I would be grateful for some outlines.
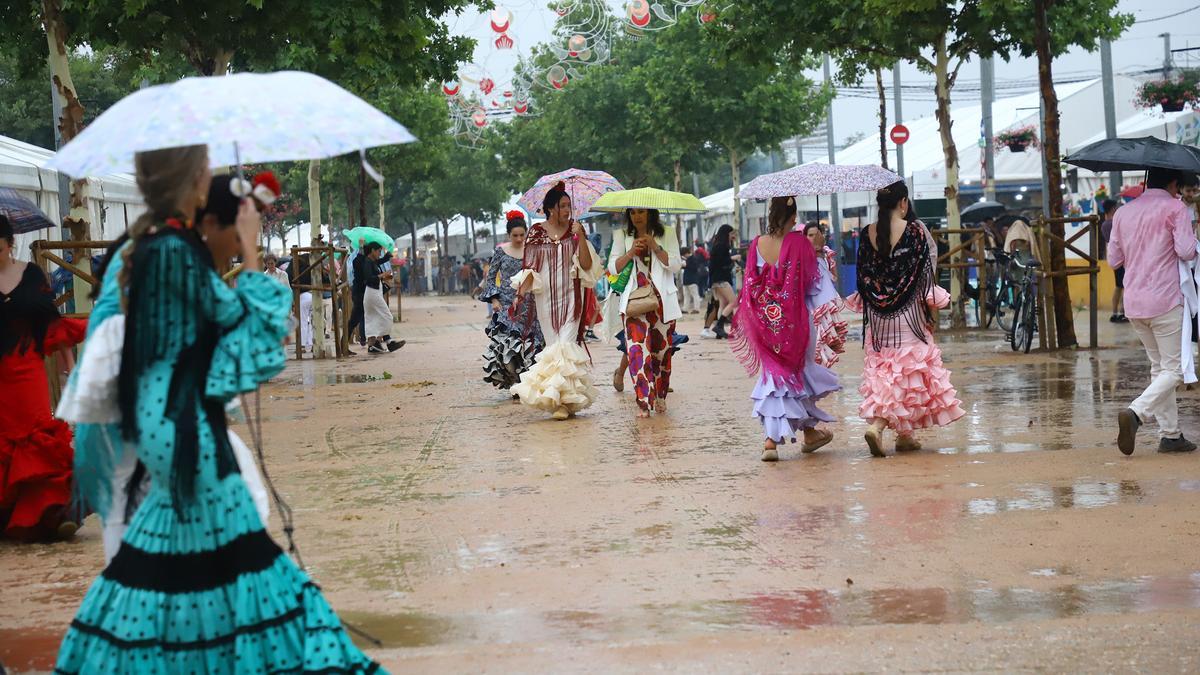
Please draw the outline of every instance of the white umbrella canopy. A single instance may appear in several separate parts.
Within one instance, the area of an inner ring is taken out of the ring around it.
[[[215,167],[247,162],[258,163],[323,158],[378,146],[407,143],[417,140],[404,126],[335,83],[310,73],[287,71],[265,74],[248,73],[214,77],[193,77],[140,90],[113,105],[56,154],[45,166],[77,178],[123,172],[133,173],[135,152],[199,144],[208,145],[210,162]]]

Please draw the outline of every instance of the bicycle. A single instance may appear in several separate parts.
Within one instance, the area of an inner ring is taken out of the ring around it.
[[[994,319],[1001,329],[1007,333],[1011,333],[1015,314],[1015,292],[1009,273],[1011,266],[1012,256],[997,247],[988,250],[988,256],[985,262],[987,283],[982,300],[979,288],[968,284],[964,293],[974,301],[977,321],[981,327],[988,328]]]
[[[1010,263],[1014,276],[1021,275],[1014,297],[1014,318],[1010,341],[1013,351],[1028,353],[1032,346],[1033,336],[1037,329],[1037,269],[1042,265],[1034,259],[1024,263],[1016,256],[1012,256]]]

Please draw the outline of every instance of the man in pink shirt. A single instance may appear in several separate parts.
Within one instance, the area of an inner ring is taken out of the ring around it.
[[[1152,381],[1142,394],[1118,415],[1118,449],[1127,456],[1133,453],[1137,429],[1152,416],[1157,420],[1160,431],[1159,452],[1189,452],[1198,446],[1184,438],[1179,426],[1176,389],[1183,381],[1181,366],[1183,299],[1180,283],[1179,262],[1193,260],[1197,254],[1197,241],[1188,209],[1178,198],[1180,184],[1184,176],[1178,171],[1155,168],[1148,171],[1146,192],[1116,212],[1108,245],[1108,257],[1113,268],[1125,268],[1125,313],[1143,344],[1151,364]]]

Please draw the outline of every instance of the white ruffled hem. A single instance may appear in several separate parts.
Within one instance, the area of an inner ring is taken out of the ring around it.
[[[518,396],[523,404],[552,413],[564,407],[573,414],[591,406],[599,394],[593,383],[586,352],[574,343],[558,342],[548,346],[537,356],[535,364],[520,376],[520,382],[510,389],[511,393]]]
[[[521,271],[513,275],[510,281],[510,286],[519,292],[526,279],[532,277],[532,285],[529,291],[536,295],[541,294],[544,290],[544,284],[541,275],[531,269],[522,269]]]
[[[117,314],[103,321],[86,341],[74,375],[63,393],[55,413],[57,418],[72,424],[99,424],[114,423],[120,421],[120,413],[117,402],[117,380],[120,369],[125,330],[125,315]]]

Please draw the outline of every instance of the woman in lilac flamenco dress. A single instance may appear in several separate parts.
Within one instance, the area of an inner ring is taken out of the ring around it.
[[[734,319],[731,346],[735,355],[750,374],[759,378],[751,394],[754,415],[762,423],[765,437],[762,461],[778,461],[778,444],[802,436],[802,452],[810,453],[829,443],[833,437],[831,432],[815,428],[819,423],[835,421],[833,417],[817,407],[817,401],[840,388],[836,373],[814,362],[815,345],[812,322],[813,311],[837,295],[829,277],[820,274],[813,247],[803,233],[791,231],[796,222],[796,203],[793,197],[778,197],[771,200],[768,216],[768,233],[755,239],[748,250],[745,280]]]

